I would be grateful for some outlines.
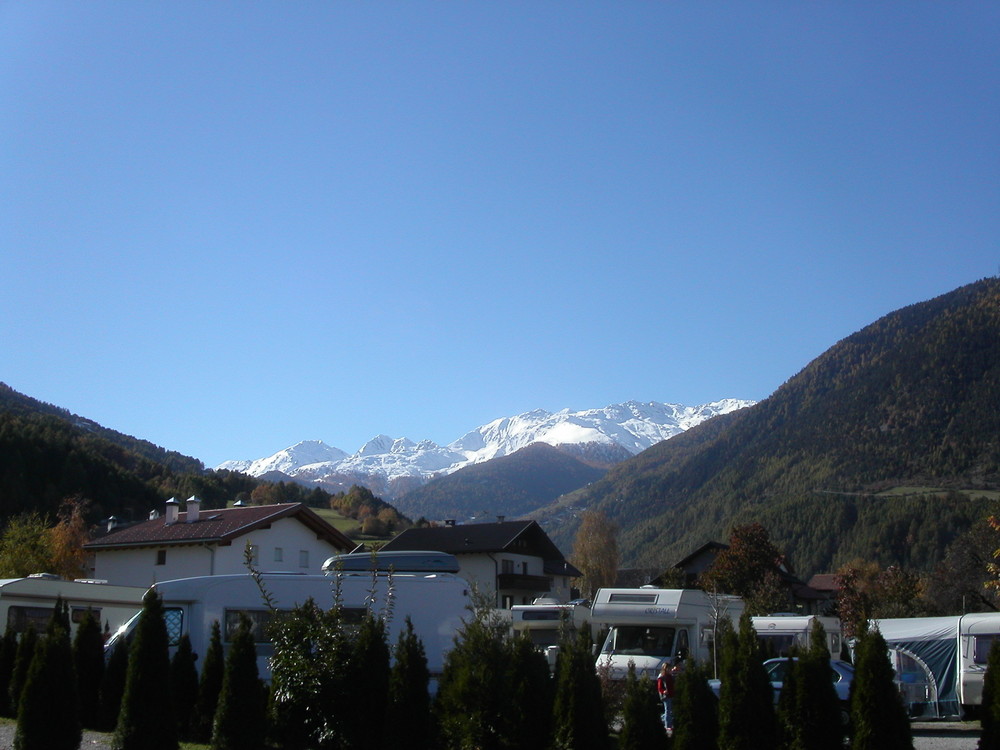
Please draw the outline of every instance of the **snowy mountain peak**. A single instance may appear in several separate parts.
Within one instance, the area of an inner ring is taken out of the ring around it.
[[[690,407],[676,404],[632,401],[584,411],[563,410],[553,413],[538,409],[511,417],[503,417],[470,431],[444,448],[426,439],[417,444],[406,438],[393,438],[379,433],[352,455],[318,441],[304,441],[266,458],[249,461],[228,461],[218,467],[260,476],[270,471],[279,471],[303,481],[340,486],[347,476],[353,481],[367,477],[372,488],[391,498],[391,482],[408,477],[426,481],[435,475],[451,473],[467,465],[510,454],[532,443],[542,442],[557,446],[602,444],[621,447],[633,455],[715,416],[753,405],[751,400],[723,399],[707,404]]]

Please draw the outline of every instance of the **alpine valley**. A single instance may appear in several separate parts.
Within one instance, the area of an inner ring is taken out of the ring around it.
[[[111,430],[0,384],[0,524],[19,513],[36,511],[52,518],[65,497],[90,499],[92,521],[112,513],[135,521],[172,496],[199,495],[207,507],[219,507],[262,486],[286,499],[318,504],[330,501],[328,492],[371,481],[373,490],[412,518],[530,517],[537,520],[562,551],[570,553],[583,511],[599,510],[618,526],[623,566],[664,569],[709,541],[725,541],[733,525],[760,522],[800,575],[829,571],[855,559],[931,572],[958,551],[976,552],[966,541],[974,530],[984,530],[986,555],[1000,545],[985,519],[1000,508],[1000,278],[987,278],[890,313],[834,345],[758,404],[729,400],[697,407],[632,402],[585,412],[532,412],[491,422],[445,446],[378,437],[352,455],[318,442],[301,443],[267,458],[207,470],[200,461]],[[984,560],[972,560],[972,567],[981,572]]]

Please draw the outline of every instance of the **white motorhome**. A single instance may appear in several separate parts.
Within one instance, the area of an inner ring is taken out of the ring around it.
[[[337,593],[347,622],[357,621],[369,607],[386,619],[389,644],[394,645],[409,616],[416,634],[423,643],[432,677],[441,674],[445,657],[470,610],[470,584],[456,575],[458,564],[454,556],[436,552],[407,552],[373,556],[368,553],[335,556],[324,563],[324,575],[261,573],[262,584],[271,597],[274,609],[267,607],[255,578],[249,574],[204,576],[160,582],[152,586],[162,598],[170,645],[175,647],[183,633],[188,633],[195,654],[206,653],[213,623],[219,621],[225,649],[238,628],[241,612],[250,618],[257,647],[258,669],[266,680],[270,675],[269,657],[274,653],[265,627],[272,617],[311,600],[324,609],[332,607]],[[140,615],[133,611],[134,616],[111,638],[109,650],[122,638],[129,639]]]
[[[597,660],[598,670],[608,669],[611,679],[624,679],[630,663],[634,663],[637,675],[645,673],[654,679],[664,661],[670,663],[690,657],[706,661],[712,657],[711,645],[719,622],[727,617],[737,622],[745,606],[739,597],[708,594],[696,589],[661,589],[653,587],[635,588],[605,588],[598,591],[591,610],[592,623],[609,631]]]
[[[766,616],[756,616],[751,618],[761,644],[765,658],[788,656],[793,646],[803,650],[810,646],[810,634],[813,623],[818,621],[823,627],[826,634],[826,640],[831,659],[837,660],[841,658],[842,634],[841,624],[838,618],[809,615],[785,614],[774,614]]]
[[[511,625],[515,634],[526,634],[537,648],[545,654],[551,668],[554,669],[560,643],[564,636],[573,637],[582,629],[590,627],[591,612],[589,607],[581,603],[560,603],[553,599],[539,598],[529,605],[514,605],[511,609]]]
[[[983,684],[989,650],[994,640],[1000,639],[1000,613],[977,613],[959,616],[885,619],[872,621],[872,627],[877,627],[886,641],[900,691],[904,697],[911,717],[944,717],[974,715],[981,705]]]
[[[37,632],[44,632],[52,616],[57,601],[60,597],[68,605],[73,633],[89,609],[108,635],[119,628],[140,606],[146,589],[141,587],[118,586],[95,580],[67,580],[53,574],[41,573],[22,578],[0,580],[0,621],[6,629],[20,633],[33,626]]]

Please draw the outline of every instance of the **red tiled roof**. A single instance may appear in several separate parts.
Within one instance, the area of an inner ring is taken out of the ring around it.
[[[198,521],[187,523],[187,512],[179,513],[176,523],[168,524],[165,516],[115,530],[84,545],[87,550],[101,550],[127,547],[156,546],[201,543],[227,543],[254,530],[266,528],[272,523],[285,517],[294,517],[337,548],[348,551],[355,546],[347,537],[324,520],[302,503],[288,503],[283,504],[200,510]]]

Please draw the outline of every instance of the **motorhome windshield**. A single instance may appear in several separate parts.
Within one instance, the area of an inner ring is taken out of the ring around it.
[[[648,626],[625,626],[613,626],[603,647],[603,653],[636,656],[668,657],[672,655],[676,629],[672,627]]]

